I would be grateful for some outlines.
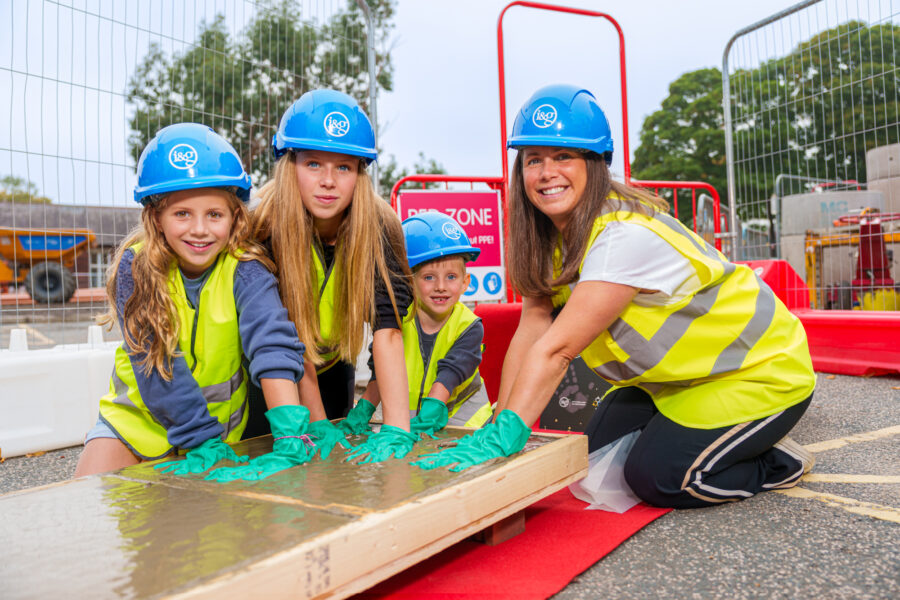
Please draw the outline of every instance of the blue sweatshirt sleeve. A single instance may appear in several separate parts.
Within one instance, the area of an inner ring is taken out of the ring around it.
[[[212,438],[219,436],[224,432],[224,428],[209,412],[206,401],[183,356],[177,356],[172,358],[172,379],[168,382],[154,369],[146,376],[140,363],[147,354],[143,352],[129,357],[139,391],[144,403],[152,415],[166,430],[169,443],[178,448],[193,448]],[[120,328],[124,335],[125,331],[123,317],[125,304],[134,291],[134,282],[131,269],[134,253],[130,250],[126,250],[118,267],[116,279],[116,302]]]
[[[451,392],[472,375],[481,363],[482,355],[481,347],[485,330],[480,319],[472,323],[456,341],[444,357],[438,360],[437,365],[436,382],[440,382],[447,390]]]
[[[275,276],[257,261],[243,261],[238,264],[234,282],[234,292],[238,316],[240,334],[244,352],[249,362],[249,373],[254,384],[260,387],[260,379],[287,379],[298,382],[304,374],[303,355],[305,348],[299,339],[296,329],[281,301]]]

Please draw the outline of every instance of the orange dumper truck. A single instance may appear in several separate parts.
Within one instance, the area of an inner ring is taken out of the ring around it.
[[[95,235],[90,229],[32,229],[0,227],[0,289],[5,290],[12,286],[17,287],[22,284],[36,303],[60,303],[68,301],[75,292],[76,282],[72,269],[78,254],[87,250],[95,243]]]

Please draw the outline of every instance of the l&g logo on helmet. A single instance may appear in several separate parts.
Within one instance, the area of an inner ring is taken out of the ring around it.
[[[179,170],[186,170],[191,168],[197,163],[199,155],[195,148],[188,144],[182,143],[173,147],[169,153],[168,160],[172,167]]]
[[[350,129],[350,121],[344,114],[338,111],[334,111],[325,116],[323,125],[328,135],[334,137],[341,137],[347,134]]]
[[[455,223],[447,222],[442,225],[442,231],[447,238],[454,240],[459,240],[461,236],[461,230]]]
[[[556,108],[549,104],[542,104],[533,112],[532,120],[535,126],[543,129],[551,126],[556,122],[558,114]]]

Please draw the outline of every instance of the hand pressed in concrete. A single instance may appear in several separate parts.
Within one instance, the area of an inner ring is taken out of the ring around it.
[[[364,442],[348,453],[346,460],[350,461],[360,457],[365,457],[356,464],[364,464],[384,461],[392,457],[402,459],[410,452],[413,446],[418,439],[418,435],[390,425],[382,425],[380,431],[372,435]]]
[[[411,464],[427,470],[452,465],[450,471],[458,472],[491,459],[503,456],[509,456],[523,449],[531,431],[514,411],[504,410],[497,416],[496,421],[485,426],[472,434],[461,439],[457,446],[438,452],[423,455]]]
[[[208,440],[199,446],[189,449],[184,460],[170,461],[158,464],[154,468],[166,473],[178,475],[197,474],[205,471],[221,460],[229,460],[240,463],[248,461],[248,456],[237,456],[232,448],[217,437]]]

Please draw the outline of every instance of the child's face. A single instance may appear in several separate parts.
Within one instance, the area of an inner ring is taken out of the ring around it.
[[[295,166],[297,180],[303,205],[313,217],[317,230],[328,229],[340,223],[347,208],[351,203],[358,175],[359,159],[353,156],[322,151],[304,150],[296,153]]]
[[[168,196],[163,207],[157,215],[157,222],[167,242],[175,253],[181,270],[189,278],[198,277],[214,263],[219,254],[225,247],[231,233],[234,217],[228,193],[222,190],[210,188],[176,191]]]
[[[458,256],[451,256],[430,261],[421,266],[415,273],[414,278],[419,306],[433,319],[440,321],[447,317],[469,285],[470,277],[466,272],[464,259]]]

